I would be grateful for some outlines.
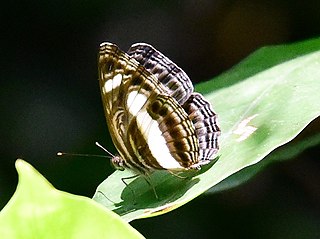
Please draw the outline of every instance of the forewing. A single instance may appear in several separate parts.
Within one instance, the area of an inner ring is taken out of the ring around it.
[[[103,103],[108,127],[114,143],[125,162],[127,167],[141,171],[164,168],[171,169],[184,169],[198,162],[199,146],[194,127],[188,116],[181,106],[169,95],[167,89],[153,74],[148,71],[133,58],[120,50],[116,45],[109,43],[103,43],[100,48],[99,59],[99,78]]]
[[[135,116],[141,109],[150,96],[150,94],[159,94],[165,92],[164,87],[153,77],[135,60],[131,58],[114,44],[110,43],[102,43],[100,46],[98,65],[99,82],[101,91],[106,120],[110,134],[115,145],[120,154],[129,167],[135,167],[132,158],[133,154],[127,135],[128,129]],[[140,98],[142,94],[145,99]]]

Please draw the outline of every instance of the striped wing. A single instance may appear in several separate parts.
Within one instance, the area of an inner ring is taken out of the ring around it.
[[[181,107],[177,101],[185,102],[185,94],[178,93],[172,89],[178,89],[178,86],[171,87],[172,83],[166,86],[163,82],[159,81],[156,76],[148,71],[133,58],[119,49],[116,45],[109,43],[104,43],[100,45],[99,60],[99,80],[106,119],[111,137],[121,157],[114,161],[118,167],[130,168],[142,172],[150,171],[154,169],[160,169],[181,170],[191,168],[199,163],[199,142],[197,136],[196,130],[186,111]],[[175,82],[177,78],[173,78],[167,82]],[[170,96],[175,95],[176,99]]]
[[[210,104],[201,94],[197,93],[192,93],[188,100],[184,103],[183,107],[188,116],[192,121],[195,127],[196,133],[199,143],[199,160],[200,164],[205,164],[211,161],[217,152],[219,147],[218,143],[218,139],[220,135],[220,130],[217,123],[217,117]]]
[[[185,72],[169,59],[150,45],[145,43],[138,43],[133,45],[132,45],[128,51],[128,55],[132,56],[135,59],[142,65],[162,83],[166,88],[169,94],[177,100],[179,104],[183,104],[189,97],[193,91],[193,86],[191,81]]]
[[[213,110],[210,103],[199,93],[192,93],[194,88],[190,79],[185,72],[169,59],[150,45],[145,43],[139,43],[132,45],[128,51],[128,54],[134,58],[150,72],[157,77],[160,82],[164,85],[168,93],[177,100],[179,104],[183,106],[184,109],[193,123],[196,129],[196,134],[199,144],[199,165],[209,163],[214,157],[218,150],[218,139],[220,135],[220,130],[218,126],[216,114]]]

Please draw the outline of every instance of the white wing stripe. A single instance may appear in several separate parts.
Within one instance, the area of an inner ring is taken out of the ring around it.
[[[148,145],[152,155],[157,161],[160,165],[162,167],[166,169],[173,169],[184,168],[171,156],[169,149],[166,144],[165,138],[163,137],[157,121],[152,119],[149,114],[145,111],[141,111],[137,116],[137,123],[138,127],[143,135]]]
[[[137,93],[139,92],[137,91],[133,91],[128,94],[127,102],[127,106],[130,113],[134,116],[136,116],[143,106],[147,101],[147,97],[145,95]]]
[[[106,81],[103,87],[103,88],[105,92],[106,93],[110,92],[114,89],[120,86],[122,81],[122,75],[120,74],[115,75],[113,78],[112,78]]]

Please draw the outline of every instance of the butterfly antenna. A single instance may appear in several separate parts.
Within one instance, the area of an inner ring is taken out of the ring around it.
[[[87,154],[70,153],[61,152],[57,152],[57,156],[73,156],[88,157],[97,157],[106,158],[110,158],[110,156],[103,155]]]
[[[109,155],[104,155],[88,154],[71,153],[59,152],[57,152],[57,156],[72,156],[89,157],[93,157],[108,158],[112,158],[116,156],[114,155],[106,149],[100,144],[97,142],[95,142],[96,145],[107,153]]]
[[[97,142],[95,142],[96,146],[97,146],[107,153],[107,154],[113,158],[116,157],[115,155],[110,152],[100,144]]]

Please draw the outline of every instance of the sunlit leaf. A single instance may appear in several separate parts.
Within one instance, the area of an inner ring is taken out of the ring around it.
[[[0,213],[0,238],[21,238],[25,239],[30,238],[89,238],[144,238],[133,228],[116,214],[110,211],[88,198],[74,195],[57,190],[36,171],[33,167],[22,160],[17,160],[16,167],[19,174],[19,182],[15,193],[9,202]]]
[[[236,67],[227,72],[216,79],[207,82],[196,87],[198,91],[206,93],[205,97],[212,103],[215,110],[218,114],[222,132],[220,143],[219,159],[215,164],[203,168],[197,175],[193,171],[182,176],[190,176],[184,179],[179,178],[166,172],[155,172],[151,178],[152,184],[160,198],[155,198],[152,188],[145,181],[142,177],[131,180],[126,180],[128,187],[120,180],[133,175],[127,171],[121,172],[117,171],[107,178],[97,189],[94,199],[110,209],[121,215],[128,221],[139,218],[153,216],[170,211],[188,202],[223,180],[244,168],[259,162],[275,149],[296,137],[309,123],[320,115],[320,39],[285,46],[270,47],[261,49],[246,59]]]

